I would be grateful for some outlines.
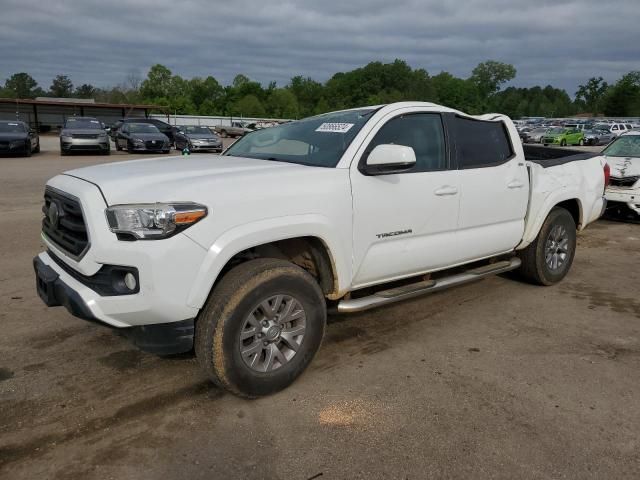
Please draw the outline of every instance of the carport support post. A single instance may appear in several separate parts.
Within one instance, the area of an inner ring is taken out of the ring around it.
[[[33,106],[34,119],[35,123],[35,129],[38,133],[40,131],[39,129],[38,114],[37,110],[37,106],[35,103],[31,106]]]

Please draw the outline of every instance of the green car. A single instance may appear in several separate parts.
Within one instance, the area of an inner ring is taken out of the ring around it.
[[[543,137],[541,143],[545,146],[550,144],[563,146],[570,145],[578,145],[582,146],[585,144],[584,133],[583,131],[573,128],[570,129],[557,127],[555,128],[550,128]]]

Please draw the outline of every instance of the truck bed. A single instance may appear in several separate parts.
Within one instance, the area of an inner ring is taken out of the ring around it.
[[[523,147],[526,160],[540,165],[544,168],[556,166],[576,161],[588,160],[601,154],[592,152],[581,152],[573,149],[548,147],[524,144]]]

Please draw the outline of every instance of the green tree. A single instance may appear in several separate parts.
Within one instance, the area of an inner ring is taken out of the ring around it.
[[[440,104],[469,113],[479,113],[479,101],[477,89],[474,84],[467,80],[456,77],[447,72],[443,72],[431,78],[437,100]]]
[[[69,77],[65,75],[57,75],[53,80],[49,90],[49,92],[52,97],[63,98],[68,98],[72,97],[73,91],[73,84]]]
[[[261,101],[254,95],[246,95],[238,100],[233,104],[231,113],[235,116],[256,117],[265,117],[265,110]]]
[[[331,109],[327,104],[326,109],[319,112],[317,110],[318,103],[322,100],[323,102],[327,103],[323,95],[324,88],[322,84],[308,77],[296,76],[291,79],[289,84],[285,88],[293,93],[296,98],[298,103],[299,115],[305,117],[318,113],[323,113]]]
[[[516,74],[516,69],[513,65],[491,60],[489,60],[476,66],[473,70],[470,79],[476,86],[481,96],[487,98],[499,91],[501,85],[515,78]]]
[[[609,87],[602,77],[593,77],[588,80],[586,84],[582,85],[579,85],[576,95],[576,100],[584,102],[587,111],[591,113],[595,116],[601,111],[604,98]]]
[[[632,71],[623,76],[608,92],[604,100],[604,113],[609,116],[640,116],[640,71]]]
[[[4,95],[13,98],[34,98],[43,94],[42,90],[38,86],[37,82],[28,73],[20,72],[13,75],[5,81],[4,90]]]
[[[172,87],[172,72],[166,67],[160,64],[152,66],[146,78],[141,84],[140,91],[142,98],[149,102],[159,98],[166,98],[170,95]]]
[[[274,89],[269,95],[267,103],[267,112],[268,116],[278,118],[284,118],[293,119],[298,118],[299,114],[298,102],[296,97],[289,89]]]
[[[87,99],[94,98],[98,90],[93,86],[89,84],[84,84],[76,88],[75,93],[75,97],[80,98]]]

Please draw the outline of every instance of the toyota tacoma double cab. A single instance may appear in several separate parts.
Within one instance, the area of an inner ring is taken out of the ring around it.
[[[577,233],[602,215],[609,168],[603,159],[560,149],[522,146],[516,128],[508,117],[496,114],[473,116],[430,103],[405,102],[329,113],[249,133],[219,156],[166,157],[105,164],[72,170],[48,180],[44,194],[42,237],[47,249],[34,258],[38,294],[48,306],[65,306],[72,315],[121,330],[140,348],[162,355],[192,351],[212,382],[238,395],[254,398],[287,388],[305,369],[321,346],[328,310],[340,313],[358,312],[514,270],[535,284],[552,285],[563,279],[573,264]]]

